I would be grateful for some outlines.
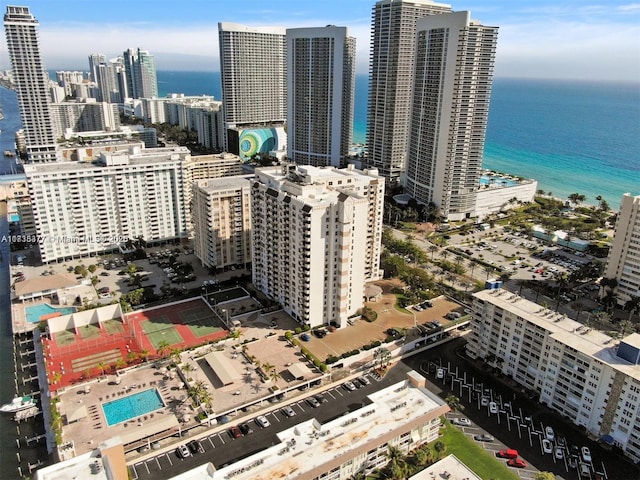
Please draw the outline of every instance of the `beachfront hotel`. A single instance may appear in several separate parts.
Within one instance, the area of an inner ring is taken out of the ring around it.
[[[352,131],[354,111],[355,76],[355,38],[349,36],[347,28],[329,25],[325,27],[286,29],[287,53],[287,113],[288,135],[287,152],[290,159],[299,164],[317,166],[340,166],[344,158],[348,156],[352,140]]]
[[[286,31],[284,27],[257,27],[225,22],[218,23],[222,96],[224,107],[225,150],[239,155],[245,160],[258,153],[268,153],[272,150],[283,150],[286,145],[286,134],[284,128],[287,115],[286,65],[286,46],[285,37]]]
[[[348,318],[363,307],[365,283],[383,277],[379,266],[381,249],[384,179],[378,176],[377,171],[285,165],[281,167],[257,169],[251,195],[253,283],[263,293],[281,305],[283,309],[299,323],[313,327],[334,322],[340,326],[346,326]]]
[[[427,0],[383,0],[375,3],[372,14],[369,95],[367,122],[368,165],[379,170],[380,174],[392,184],[398,184],[405,169],[413,84],[416,36],[416,20],[424,16],[450,12],[452,6]]]
[[[461,220],[473,216],[476,208],[476,196],[482,169],[482,163],[498,31],[497,27],[487,27],[471,19],[468,11],[429,16],[418,20],[416,29],[417,33],[414,82],[406,170],[404,178],[405,193],[423,204],[435,203],[443,216],[449,220]]]
[[[39,23],[30,12],[28,7],[16,6],[7,6],[4,21],[7,44],[24,132],[28,161],[33,163],[52,162],[57,160],[55,136],[53,121],[50,109],[49,78],[41,57],[38,33]]]
[[[623,304],[633,297],[640,297],[640,196],[633,196],[629,193],[625,193],[622,198],[614,234],[605,269],[604,278],[614,279],[618,282],[615,289],[619,303]]]
[[[539,402],[547,405],[600,439],[618,446],[636,463],[640,458],[640,335],[635,333],[618,340],[581,324],[562,315],[502,289],[480,291],[474,294],[472,332],[467,347],[467,353],[473,358],[483,359],[506,375],[539,396]]]

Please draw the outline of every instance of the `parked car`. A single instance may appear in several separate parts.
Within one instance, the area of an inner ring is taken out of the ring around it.
[[[353,382],[349,381],[348,381],[344,383],[345,388],[350,391],[355,391],[357,387],[355,386]]]
[[[204,453],[204,449],[202,445],[199,440],[194,439],[188,443],[188,447],[192,454],[199,453]]]
[[[489,410],[491,414],[498,414],[498,407],[496,403],[494,402],[490,402],[489,405]]]
[[[585,478],[591,478],[590,466],[584,463],[580,463],[579,472],[580,473],[580,477]]]
[[[248,435],[253,433],[253,430],[248,423],[242,423],[244,424],[240,424],[239,427],[243,435]]]
[[[440,368],[438,368],[436,372],[436,378],[440,379],[444,378],[444,369]]]
[[[283,406],[281,410],[284,415],[288,417],[292,417],[296,415],[295,411],[289,406]]]
[[[546,439],[552,442],[555,440],[555,434],[553,428],[549,426],[548,425],[545,429],[545,431]]]
[[[370,383],[369,379],[365,376],[358,377],[357,381],[361,383],[360,384],[364,386],[369,385],[370,385]]]
[[[518,451],[514,449],[506,449],[504,450],[500,450],[497,454],[498,457],[512,459],[516,459],[518,456]]]
[[[317,394],[313,397],[320,403],[326,403],[329,401],[321,394]]]
[[[490,435],[486,434],[482,434],[480,435],[476,435],[474,436],[474,440],[484,442],[490,442],[494,441],[494,437]]]
[[[312,397],[307,398],[307,402],[314,408],[316,408],[320,406],[320,404],[318,400],[315,397],[311,396]]]
[[[585,463],[591,463],[592,461],[591,453],[589,448],[585,446],[584,445],[581,449],[581,453],[582,459]]]
[[[229,436],[232,438],[241,438],[243,435],[240,429],[236,426],[231,426],[228,430]]]
[[[258,416],[255,420],[258,425],[262,428],[266,428],[270,426],[270,423],[265,416],[261,415],[262,416]]]
[[[551,454],[553,451],[553,445],[550,440],[549,440],[545,438],[545,439],[542,440],[542,448],[544,453],[547,454]]]
[[[481,399],[481,406],[488,406],[489,402],[489,398],[485,396],[482,396]]]
[[[184,445],[179,445],[176,450],[176,455],[180,458],[186,458],[191,456],[191,453],[187,445],[182,444]]]
[[[451,422],[456,425],[465,426],[471,426],[471,422],[468,418],[462,417],[458,418],[454,418]]]
[[[564,451],[562,447],[558,446],[556,446],[554,450],[554,455],[556,459],[561,460],[564,458]]]
[[[508,460],[507,464],[512,467],[519,468],[524,468],[528,465],[527,464],[524,460],[516,458],[517,459],[512,459]]]

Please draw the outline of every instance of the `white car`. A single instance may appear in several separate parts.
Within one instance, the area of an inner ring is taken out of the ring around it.
[[[436,378],[440,379],[444,378],[444,369],[440,368],[438,368],[436,374]]]
[[[561,460],[564,458],[564,452],[562,448],[562,447],[557,446],[554,450],[554,455],[556,459]]]
[[[542,448],[544,453],[547,454],[551,454],[553,451],[553,446],[550,440],[549,440],[545,438],[545,439],[542,440]]]
[[[489,398],[485,396],[484,396],[482,397],[481,398],[481,406],[488,406],[489,402]]]
[[[355,391],[356,389],[356,387],[354,383],[350,381],[348,381],[344,383],[344,387],[348,390],[351,391]]]
[[[286,406],[281,409],[282,413],[288,417],[292,417],[296,415],[295,411],[289,406]]]
[[[452,423],[456,425],[465,426],[471,426],[471,423],[469,419],[464,417],[459,417],[461,418],[456,418],[452,419]]]
[[[581,455],[584,462],[590,464],[592,461],[591,455],[590,451],[588,447],[585,446],[581,448]]]
[[[265,416],[258,416],[255,421],[260,427],[265,428],[269,427],[270,425],[270,423]]]
[[[546,439],[552,442],[555,440],[555,434],[553,428],[549,426],[548,425],[545,429],[545,431]]]
[[[498,414],[498,407],[496,403],[494,402],[490,402],[489,405],[489,410],[491,414]]]

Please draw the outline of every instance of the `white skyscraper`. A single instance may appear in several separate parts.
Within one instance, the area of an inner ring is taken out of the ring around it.
[[[253,27],[225,22],[218,23],[220,55],[220,66],[226,127],[231,127],[282,124],[286,121],[286,90],[285,29],[281,27]]]
[[[256,169],[257,178],[252,182],[251,197],[253,251],[252,256],[253,284],[270,298],[282,305],[283,309],[301,324],[316,326],[333,322],[341,326],[363,306],[365,282],[381,278],[379,262],[382,229],[382,216],[384,181],[375,171],[286,165],[282,167]]]
[[[635,297],[640,297],[640,196],[633,196],[628,193],[623,195],[617,220],[612,244],[610,249],[604,274],[604,278],[617,280],[615,291],[619,302],[623,304]]]
[[[14,6],[7,6],[4,22],[8,50],[11,62],[24,133],[27,153],[29,162],[47,162],[56,161],[56,145],[49,104],[50,100],[49,91],[49,78],[41,58],[38,34],[38,27],[39,23],[30,12],[28,7]]]
[[[367,125],[368,163],[371,167],[376,168],[392,183],[398,184],[405,167],[414,71],[416,20],[424,16],[450,12],[452,6],[427,0],[381,0],[373,6],[371,37],[371,52],[368,115]]]
[[[460,220],[471,216],[475,210],[477,192],[481,173],[498,29],[484,26],[470,19],[468,11],[429,16],[418,20],[413,94],[406,170],[404,180],[405,192],[423,204],[435,203],[444,217],[450,220]]]
[[[352,139],[355,79],[355,38],[348,36],[347,27],[326,26],[328,27],[287,29],[287,80],[288,156],[297,163],[318,166],[340,166],[342,161],[348,154]]]

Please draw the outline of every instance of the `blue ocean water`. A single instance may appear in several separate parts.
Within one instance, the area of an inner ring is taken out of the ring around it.
[[[588,203],[596,203],[595,197],[601,195],[616,209],[624,192],[640,195],[640,84],[600,83],[548,80],[496,79],[494,83],[484,157],[484,167],[538,180],[539,188],[563,199],[575,192],[585,195]],[[217,100],[221,98],[220,73],[215,72],[158,71],[158,83],[160,97],[170,93],[183,93],[187,95],[213,95]],[[0,122],[0,150],[13,149],[13,132],[21,125],[14,93],[0,87],[0,101],[6,118]],[[356,75],[356,82],[353,137],[355,143],[365,143],[366,137],[368,75]]]

